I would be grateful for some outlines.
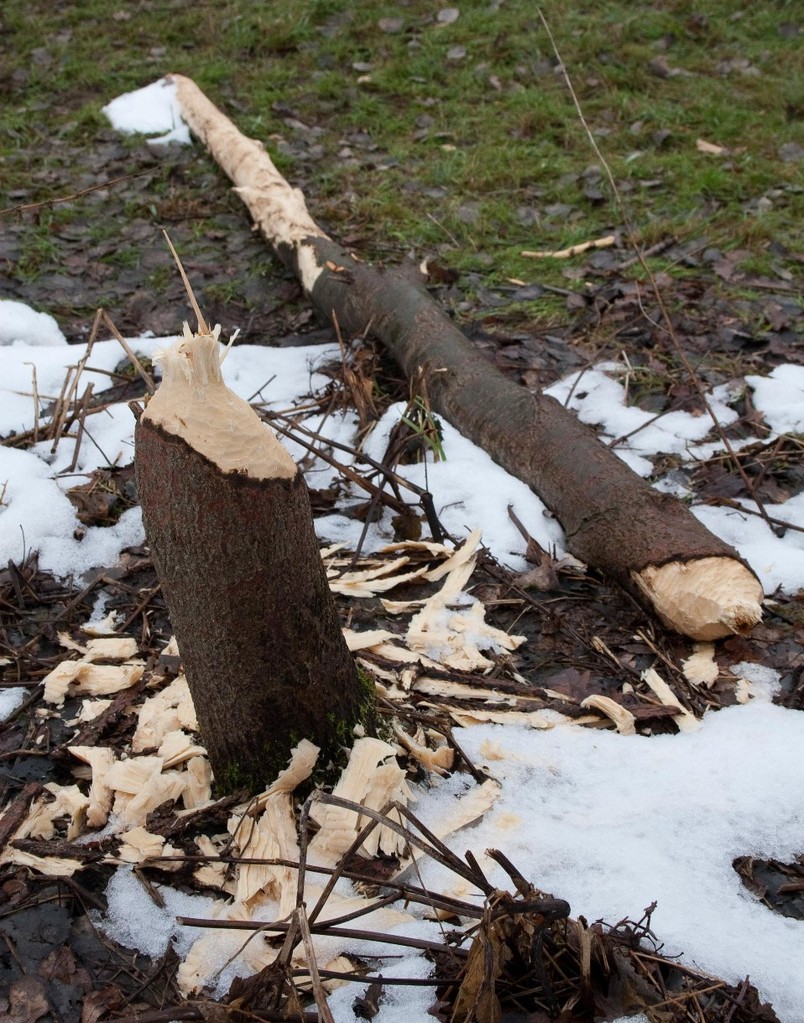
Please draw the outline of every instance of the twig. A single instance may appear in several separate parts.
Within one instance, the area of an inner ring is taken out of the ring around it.
[[[424,951],[448,951],[463,959],[469,952],[458,947],[446,946],[444,943],[392,933],[386,933],[361,929],[337,927],[328,922],[316,925],[308,924],[310,934],[354,940],[374,942],[381,944],[392,944]],[[264,922],[258,921],[205,918],[198,918],[178,916],[177,921],[180,925],[202,929],[245,930],[283,934],[292,933],[295,926],[293,922],[281,921]],[[374,904],[368,903],[368,907],[364,912],[368,914],[378,907]]]
[[[0,216],[14,213],[18,214],[32,210],[47,208],[56,205],[73,201],[95,191],[108,188],[121,183],[134,179],[145,174],[154,173],[150,167],[134,173],[122,176],[94,185],[69,195],[33,203],[28,203],[0,209]]]
[[[321,976],[318,969],[316,954],[304,903],[295,910],[307,961],[307,969],[312,987],[313,995],[318,1012],[320,1023],[335,1023],[334,1018],[328,1004],[326,994],[321,981]],[[296,971],[291,971],[293,975]]]
[[[410,507],[401,498],[382,493],[384,484],[377,486],[351,468],[340,462],[311,441],[315,440],[352,455],[356,462],[366,464],[395,486],[409,490],[418,497],[435,542],[440,543],[448,536],[438,518],[431,493],[395,472],[391,467],[375,460],[353,448],[312,431],[283,414],[264,412],[263,416],[279,433],[306,448],[334,468],[345,477],[371,494],[373,499],[382,500],[390,507],[397,511],[404,511]],[[277,418],[289,425],[283,426],[276,423]],[[310,438],[310,442],[298,433]]]
[[[115,631],[119,633],[124,633],[132,622],[144,611],[152,600],[161,590],[161,584],[156,584],[147,594],[125,621]]]
[[[338,868],[339,875],[351,881],[380,886],[384,888],[390,888],[399,893],[398,897],[401,901],[425,905],[432,908],[441,909],[454,915],[480,919],[483,911],[477,905],[445,895],[434,895],[410,884],[391,880],[379,880],[374,876],[351,870]],[[147,857],[143,865],[162,862],[193,863],[197,862],[212,863],[226,863],[240,865],[272,865],[289,867],[296,870],[300,869],[300,861],[281,858],[261,858],[196,854],[189,856],[180,855]],[[334,874],[337,869],[308,864],[305,869],[311,873]],[[331,921],[327,921],[322,927],[330,926]],[[217,925],[218,921],[211,921],[210,925]],[[345,915],[341,920],[348,919]]]
[[[33,441],[34,445],[38,443],[38,429],[40,414],[37,370],[35,363],[24,363],[32,368],[32,383],[34,411]]]
[[[44,790],[40,782],[29,782],[17,796],[6,806],[5,811],[0,818],[0,852],[28,815],[32,800]]]
[[[722,506],[747,514],[763,518],[767,522],[778,528],[773,531],[779,536],[778,530],[791,530],[799,532],[804,532],[804,526],[770,516],[762,515],[760,511],[756,511],[741,504],[737,500],[725,497],[716,496],[708,499],[703,503],[713,506]]]
[[[105,309],[101,308],[97,310],[96,319],[99,318],[104,322],[123,349],[135,368],[141,378],[144,382],[150,394],[155,393],[155,384],[153,378],[144,368],[136,354],[119,331]]]
[[[85,430],[85,421],[93,391],[93,384],[90,382],[85,389],[78,412],[78,429],[76,437],[72,461],[67,471],[71,473],[75,472],[80,454],[81,445]]]

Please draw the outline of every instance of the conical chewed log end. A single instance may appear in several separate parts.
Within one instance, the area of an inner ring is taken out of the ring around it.
[[[756,576],[738,560],[726,557],[708,557],[685,562],[673,561],[658,567],[650,566],[631,576],[640,592],[648,598],[662,621],[676,631],[699,641],[714,640],[734,634],[747,634],[761,619],[762,586]]]
[[[292,479],[298,472],[292,457],[248,404],[225,385],[221,372],[221,348],[217,339],[217,332],[193,334],[186,325],[184,335],[172,346],[157,356],[163,371],[163,383],[148,403],[143,419],[182,439],[225,473],[237,473],[257,480]]]

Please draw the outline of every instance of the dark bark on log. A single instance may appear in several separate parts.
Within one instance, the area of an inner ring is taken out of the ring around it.
[[[181,437],[148,420],[147,413],[139,418],[135,434],[137,481],[148,541],[167,604],[218,790],[225,793],[242,787],[259,792],[287,763],[292,748],[304,737],[322,748],[329,758],[351,743],[354,725],[369,718],[373,695],[358,676],[344,639],[315,538],[307,488],[299,469],[289,478],[254,478],[237,471],[225,471]]]
[[[417,268],[382,270],[359,261],[329,238],[308,237],[303,244],[315,252],[317,264],[324,267],[309,295],[317,311],[325,320],[335,317],[345,336],[362,336],[368,330],[384,343],[410,380],[423,372],[432,407],[502,466],[530,486],[556,516],[565,531],[567,547],[574,556],[604,573],[654,612],[658,611],[633,578],[651,566],[713,558],[742,562],[735,550],[710,532],[674,497],[659,493],[597,439],[594,431],[553,398],[514,383],[487,360],[467,339],[427,292]],[[709,638],[755,625],[754,620],[731,627],[704,629],[697,638]],[[278,246],[278,255],[298,272],[295,247]]]
[[[658,493],[597,439],[594,432],[554,399],[511,382],[474,348],[427,292],[418,270],[383,270],[364,264],[326,236],[308,214],[301,193],[287,185],[259,144],[244,138],[190,81],[175,75],[183,116],[235,183],[261,231],[283,261],[297,273],[320,316],[328,322],[336,318],[342,332],[353,337],[370,333],[384,343],[410,379],[422,372],[433,408],[540,496],[564,528],[570,552],[621,585],[672,627],[700,640],[748,630],[759,620],[762,591],[757,578],[733,548],[714,536],[677,499]]]
[[[310,296],[319,314],[331,320],[334,314],[345,336],[361,336],[367,328],[382,340],[410,380],[424,369],[428,395],[434,409],[490,454],[504,468],[529,484],[560,520],[571,553],[627,587],[631,571],[641,571],[646,565],[713,556],[736,557],[733,549],[715,537],[672,497],[658,493],[598,440],[593,431],[553,398],[512,382],[473,346],[424,289],[419,271],[382,270],[354,260],[344,249],[327,239],[311,238],[306,242],[315,249],[319,263],[345,267],[343,272],[324,271],[317,281]]]

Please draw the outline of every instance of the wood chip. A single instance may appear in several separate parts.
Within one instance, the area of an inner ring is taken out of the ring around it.
[[[11,863],[31,868],[38,873],[50,876],[71,876],[83,868],[83,864],[77,860],[52,856],[42,857],[11,847],[7,847],[0,856],[0,865]]]
[[[425,566],[406,573],[392,574],[400,567],[408,563],[409,558],[401,558],[394,562],[388,562],[374,569],[367,569],[360,572],[345,573],[341,575],[329,574],[329,585],[332,592],[340,595],[366,598],[385,592],[403,584],[425,576],[427,571]]]
[[[140,826],[122,833],[123,841],[117,852],[117,859],[128,863],[139,864],[148,858],[162,855],[165,844],[165,837],[149,833],[145,827]]]
[[[206,756],[197,756],[187,761],[185,787],[181,797],[186,810],[197,809],[209,804],[212,799],[212,773],[210,764]]]
[[[158,756],[162,758],[164,768],[171,768],[197,757],[205,755],[206,751],[203,747],[195,744],[187,733],[180,728],[165,734],[158,750]]]
[[[344,628],[343,633],[348,647],[351,652],[372,649],[384,643],[398,639],[399,637],[387,630],[369,630],[361,632],[356,631],[349,628]]]
[[[449,746],[445,744],[432,748],[424,742],[424,733],[422,729],[418,729],[415,737],[408,735],[397,721],[393,725],[394,734],[398,741],[411,755],[418,762],[428,771],[438,775],[445,775],[451,771],[454,763],[455,751]]]
[[[715,660],[715,644],[710,642],[700,642],[693,645],[693,653],[682,662],[682,671],[686,678],[694,685],[709,687],[717,680],[719,673],[719,668]]]
[[[170,684],[143,703],[139,710],[138,723],[132,742],[132,749],[135,753],[150,749],[158,748],[167,733],[180,728],[190,732],[198,732],[198,724],[187,681],[185,675],[179,675]]]
[[[396,764],[394,747],[380,739],[366,737],[357,740],[350,754],[349,761],[333,791],[334,795],[350,801],[377,808],[391,798],[406,805],[411,795],[405,781],[405,772]],[[311,814],[321,828],[309,845],[310,860],[318,865],[332,865],[349,848],[362,824],[355,812],[342,807],[324,803],[316,803]],[[376,829],[379,848],[390,855],[400,851],[405,841],[389,829],[382,827]]]
[[[594,694],[587,697],[579,705],[584,708],[592,708],[600,711],[614,723],[619,733],[625,735],[636,735],[635,718],[633,714],[614,700],[601,694]]]
[[[729,155],[730,151],[727,147],[719,144],[709,142],[699,137],[696,141],[696,149],[700,152],[710,155]]]
[[[681,731],[690,732],[697,730],[701,726],[701,722],[692,714],[683,707],[671,690],[669,686],[658,674],[654,669],[649,668],[641,673],[641,678],[649,687],[665,706],[673,707],[678,709],[678,713],[674,715],[673,719]]]
[[[69,752],[78,759],[90,765],[92,774],[86,818],[88,825],[93,828],[103,827],[107,822],[113,799],[113,789],[109,783],[108,776],[116,760],[113,750],[104,747],[68,746]]]
[[[142,676],[145,666],[143,661],[131,661],[118,665],[100,665],[81,661],[63,661],[47,675],[44,681],[44,700],[60,707],[68,694],[99,695],[113,694],[134,685]]]

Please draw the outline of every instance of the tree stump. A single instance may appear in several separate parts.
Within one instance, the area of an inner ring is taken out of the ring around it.
[[[286,764],[292,747],[306,737],[330,756],[352,743],[354,726],[371,719],[374,688],[359,677],[343,636],[318,549],[305,480],[289,454],[247,403],[226,388],[220,373],[220,348],[213,334],[191,334],[187,327],[184,338],[163,356],[163,382],[138,420],[135,436],[137,481],[148,543],[163,590],[218,790],[226,792],[243,787],[259,792]]]

